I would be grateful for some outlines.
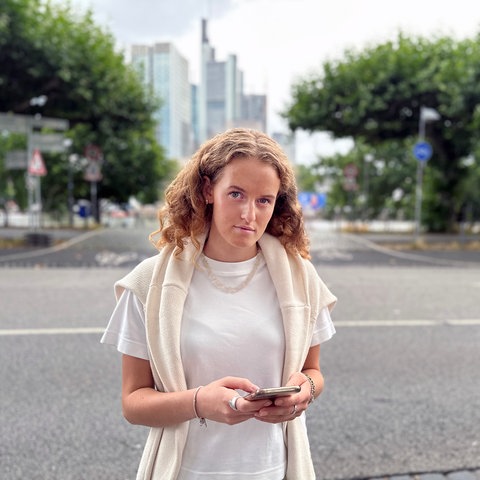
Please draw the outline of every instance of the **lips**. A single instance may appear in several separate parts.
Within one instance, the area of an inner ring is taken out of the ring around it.
[[[253,232],[255,232],[255,229],[251,227],[245,226],[237,226],[236,228],[240,229],[244,231]]]

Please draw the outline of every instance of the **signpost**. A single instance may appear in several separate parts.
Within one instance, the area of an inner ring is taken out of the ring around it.
[[[92,216],[98,223],[99,219],[97,196],[97,182],[102,179],[101,166],[103,159],[103,151],[96,145],[90,144],[85,147],[84,154],[89,163],[88,164],[84,176],[85,180],[90,181],[90,191],[92,212]]]
[[[419,116],[419,131],[418,135],[419,139],[413,148],[413,156],[418,160],[417,167],[416,202],[415,205],[415,235],[417,240],[420,232],[421,220],[422,195],[423,173],[425,165],[431,157],[433,152],[432,146],[428,142],[424,140],[426,127],[426,123],[440,120],[441,116],[435,109],[427,107],[421,106]]]
[[[344,190],[349,191],[355,191],[358,189],[357,178],[359,171],[357,166],[353,163],[348,163],[343,169],[344,179],[343,186]]]
[[[0,113],[0,130],[25,134],[27,138],[27,148],[25,152],[17,151],[7,154],[5,169],[27,168],[27,180],[30,222],[30,226],[34,228],[40,227],[41,205],[40,177],[46,175],[47,171],[41,152],[65,152],[64,132],[69,128],[68,120],[37,115],[33,116],[16,114]],[[43,129],[49,129],[49,133],[42,132]]]

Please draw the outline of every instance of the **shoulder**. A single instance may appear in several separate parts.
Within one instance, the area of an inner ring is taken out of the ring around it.
[[[122,278],[115,283],[114,288],[116,299],[118,300],[125,289],[132,291],[143,304],[145,304],[149,286],[155,266],[159,258],[160,254],[157,254],[144,260]]]
[[[307,274],[310,296],[317,299],[320,309],[326,307],[331,311],[337,302],[337,297],[331,292],[329,288],[319,275],[317,270],[313,263],[309,260],[302,258],[306,274]]]

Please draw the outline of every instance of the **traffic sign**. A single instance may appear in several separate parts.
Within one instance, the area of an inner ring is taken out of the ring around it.
[[[10,132],[27,133],[29,130],[45,128],[52,130],[59,131],[57,130],[64,131],[69,129],[69,121],[64,119],[37,116],[33,116],[18,114],[0,113],[0,130],[6,130]]]
[[[22,169],[23,170],[27,169],[28,165],[28,156],[26,150],[14,150],[6,153],[5,160],[5,169],[8,170]]]
[[[85,147],[85,149],[84,153],[87,160],[97,162],[101,162],[103,159],[103,155],[102,151],[99,146],[92,144],[90,144]]]
[[[355,177],[345,177],[343,181],[343,187],[345,191],[354,191],[358,190],[359,187]]]
[[[94,161],[90,160],[86,168],[84,176],[84,179],[91,182],[96,182],[100,181],[103,177],[101,171],[100,164],[96,161]]]
[[[5,130],[9,132],[25,133],[29,127],[29,117],[25,115],[10,114],[0,113],[0,130]]]
[[[48,173],[42,156],[40,150],[36,149],[34,151],[28,167],[28,173],[33,176],[44,176]]]
[[[33,148],[39,149],[39,150],[44,152],[59,153],[66,151],[65,138],[63,133],[31,133],[31,140]]]
[[[354,163],[350,163],[346,165],[343,170],[344,176],[347,178],[353,178],[353,179],[357,177],[359,172],[358,168]]]
[[[433,151],[432,147],[428,142],[424,141],[419,141],[414,145],[413,149],[413,153],[416,159],[421,162],[426,162],[431,158]]]
[[[321,193],[301,191],[298,195],[299,201],[303,209],[317,210],[326,207],[326,193]]]

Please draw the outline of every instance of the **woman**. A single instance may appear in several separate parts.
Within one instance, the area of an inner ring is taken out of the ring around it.
[[[205,142],[166,190],[165,206],[159,212],[158,255],[143,262],[116,284],[117,305],[101,342],[115,345],[123,355],[122,402],[124,415],[129,422],[151,427],[137,476],[138,479],[220,479],[305,480],[315,478],[303,413],[323,389],[324,381],[319,365],[320,343],[329,339],[335,332],[329,313],[336,300],[318,276],[309,259],[308,242],[298,201],[294,172],[280,147],[268,135],[249,129],[232,129]],[[276,387],[297,384],[301,391],[288,396],[253,401],[243,397],[261,387]]]

